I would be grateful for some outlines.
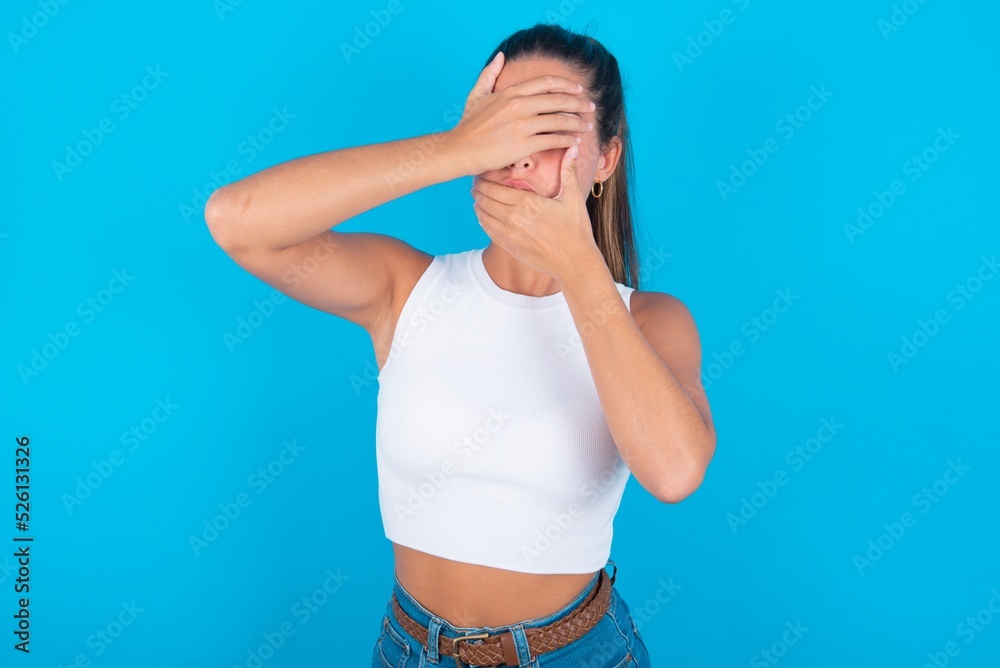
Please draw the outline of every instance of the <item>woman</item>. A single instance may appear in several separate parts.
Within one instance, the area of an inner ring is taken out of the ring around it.
[[[629,201],[630,148],[622,84],[616,60],[597,40],[541,23],[501,41],[470,93],[461,119],[452,130],[427,136],[321,153],[282,163],[215,191],[206,207],[206,220],[217,243],[246,270],[297,300],[365,327],[372,340],[380,373],[376,446],[381,514],[395,557],[394,584],[372,657],[372,666],[650,666],[649,654],[608,572],[613,517],[630,473],[661,502],[677,503],[699,487],[715,447],[715,433],[700,376],[700,343],[692,317],[681,301],[663,293],[634,291],[638,274]],[[492,242],[484,249],[432,256],[385,234],[333,232],[329,227],[422,187],[473,174],[474,214]]]

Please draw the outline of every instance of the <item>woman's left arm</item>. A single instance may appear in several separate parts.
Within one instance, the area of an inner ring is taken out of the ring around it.
[[[606,263],[595,246],[585,261],[577,263],[572,274],[559,279],[582,343],[609,429],[623,459],[640,484],[663,502],[675,504],[697,490],[715,450],[716,434],[700,377],[701,351],[697,329],[689,311],[681,301],[665,293],[649,292],[633,295],[632,306],[642,302],[637,325],[621,297]]]

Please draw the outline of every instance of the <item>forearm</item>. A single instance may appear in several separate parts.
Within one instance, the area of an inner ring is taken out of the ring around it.
[[[387,202],[428,186],[466,175],[466,167],[448,132],[438,132],[416,137],[319,153],[280,163],[216,190],[207,203],[205,217],[214,235],[230,243],[246,248],[280,250],[308,240],[342,222]]]
[[[661,500],[674,502],[688,494],[693,480],[700,475],[713,451],[711,432],[698,408],[676,377],[646,339],[626,307],[602,258],[598,256],[590,262],[581,262],[573,275],[565,278],[562,287],[581,339],[610,431],[623,458],[638,481]]]

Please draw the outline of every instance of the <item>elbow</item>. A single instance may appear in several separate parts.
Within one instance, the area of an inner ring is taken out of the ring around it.
[[[656,489],[655,497],[663,503],[674,504],[679,503],[694,493],[702,485],[710,461],[714,454],[715,446],[714,437],[697,451],[700,455],[693,459],[689,466],[684,471],[676,472],[662,480],[660,486]]]
[[[223,204],[223,198],[220,187],[212,192],[205,204],[204,211],[204,216],[206,224],[214,240],[219,244],[222,230],[226,219]]]
[[[204,212],[205,222],[211,236],[218,246],[230,254],[239,244],[234,237],[234,217],[231,212],[230,198],[223,187],[212,192],[205,205]]]
[[[204,209],[204,218],[209,229],[214,235],[222,228],[227,217],[225,211],[225,195],[221,187],[213,191],[206,202]]]
[[[683,478],[676,477],[664,482],[658,489],[655,496],[661,503],[674,504],[681,502],[696,491],[703,481],[703,475],[699,476],[690,475]]]

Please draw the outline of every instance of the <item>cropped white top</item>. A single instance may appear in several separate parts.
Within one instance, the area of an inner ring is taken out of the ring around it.
[[[563,292],[538,298],[507,291],[494,284],[482,261],[483,248],[436,256],[408,295],[396,326],[388,358],[378,375],[376,456],[380,510],[386,538],[396,543],[452,560],[527,573],[590,573],[604,567],[610,555],[614,520],[630,473],[611,438],[584,350]],[[633,288],[616,283],[627,308]]]

